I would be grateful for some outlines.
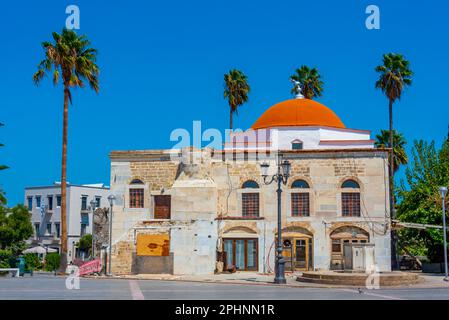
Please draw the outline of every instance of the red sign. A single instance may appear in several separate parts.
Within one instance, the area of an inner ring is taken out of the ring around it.
[[[100,259],[96,259],[85,263],[79,267],[79,275],[81,276],[101,271],[101,261]]]

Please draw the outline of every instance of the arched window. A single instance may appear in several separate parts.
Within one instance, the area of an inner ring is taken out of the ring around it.
[[[310,188],[308,183],[304,180],[298,179],[293,182],[291,186],[292,189],[304,189],[299,192],[291,192],[291,215],[295,217],[310,216],[310,196],[308,191],[306,190]]]
[[[297,180],[296,180],[292,183],[291,188],[295,188],[308,189],[310,188],[308,183],[304,180],[299,179]]]
[[[242,193],[242,216],[245,217],[258,217],[259,215],[259,193],[257,192],[246,192]],[[252,180],[248,180],[243,183],[242,188],[245,189],[258,189],[259,187],[258,183]]]
[[[292,150],[302,150],[303,148],[303,142],[299,140],[295,140],[291,142],[292,146]]]
[[[360,191],[358,190],[352,191],[348,190],[341,193],[342,207],[342,215],[349,217],[360,217],[361,213],[360,200]],[[360,189],[360,185],[354,180],[349,180],[343,181],[342,188],[345,189]]]
[[[134,179],[130,182],[129,195],[129,208],[144,208],[144,189],[139,186],[143,185],[144,183],[139,179]]]
[[[359,189],[360,187],[360,185],[354,180],[349,179],[351,180],[347,180],[343,182],[342,187],[343,188],[354,188]]]
[[[247,188],[254,188],[258,189],[259,187],[258,183],[252,180],[248,180],[243,183],[242,188],[246,189]]]
[[[129,183],[132,185],[141,184],[145,184],[139,179],[134,179]]]

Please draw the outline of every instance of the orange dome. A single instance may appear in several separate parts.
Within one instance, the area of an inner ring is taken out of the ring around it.
[[[305,99],[291,99],[275,104],[262,114],[252,127],[252,129],[259,129],[272,127],[291,126],[324,126],[340,128],[345,128],[345,126],[336,114],[329,108],[313,100]]]

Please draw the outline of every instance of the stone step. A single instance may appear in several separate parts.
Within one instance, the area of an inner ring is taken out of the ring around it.
[[[297,281],[301,282],[321,284],[339,285],[348,286],[366,286],[366,282],[370,274],[362,273],[353,273],[331,272],[304,272],[301,276],[297,277]],[[379,286],[398,286],[415,284],[421,281],[421,279],[418,274],[397,272],[391,272],[387,273],[380,273],[376,275],[379,276]]]

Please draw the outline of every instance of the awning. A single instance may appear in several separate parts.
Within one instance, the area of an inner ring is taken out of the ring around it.
[[[57,252],[57,250],[52,248],[45,248],[41,246],[35,246],[37,247],[30,248],[23,251],[22,253],[34,253],[41,254]]]

